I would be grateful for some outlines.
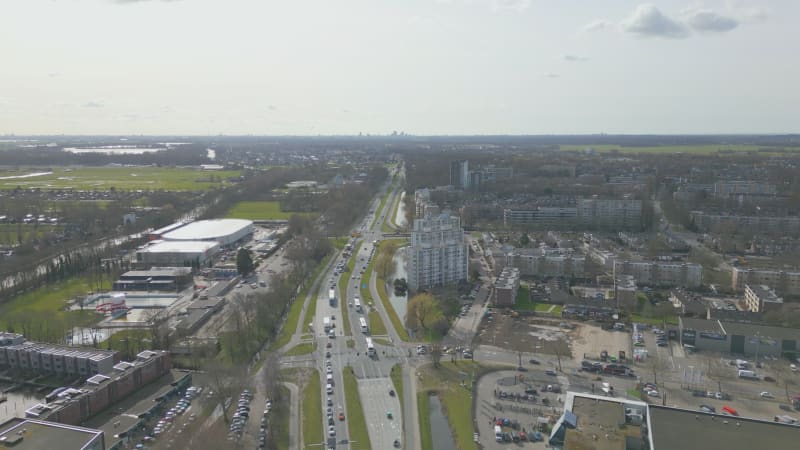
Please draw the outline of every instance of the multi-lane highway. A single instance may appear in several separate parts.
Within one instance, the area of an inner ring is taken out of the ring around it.
[[[326,437],[334,437],[340,449],[352,443],[348,431],[348,416],[343,384],[343,371],[350,365],[358,381],[358,387],[372,448],[392,448],[396,440],[405,448],[416,448],[403,442],[403,416],[398,398],[389,392],[395,389],[389,376],[392,366],[405,361],[405,351],[398,347],[374,344],[374,354],[368,355],[367,338],[387,340],[396,335],[392,329],[389,336],[375,336],[362,332],[359,319],[363,317],[369,326],[369,308],[383,308],[377,295],[371,305],[363,303],[359,312],[354,305],[356,297],[361,301],[360,292],[363,282],[368,289],[370,280],[362,279],[362,272],[375,255],[376,244],[382,237],[381,226],[384,221],[388,221],[398,192],[390,192],[386,203],[380,209],[380,200],[391,187],[391,181],[387,181],[370,205],[369,214],[353,229],[360,234],[353,246],[354,269],[348,278],[340,280],[336,270],[337,264],[346,265],[349,258],[341,254],[321,279],[323,283],[317,293],[316,312],[311,330],[317,343],[317,348],[313,356],[314,363],[322,375],[322,396]],[[344,309],[348,314],[351,331],[345,332],[342,318]],[[329,302],[329,291],[332,287],[337,298],[335,302]],[[391,324],[384,312],[380,311],[388,330]],[[333,325],[333,333],[326,332],[326,323]],[[345,413],[345,421],[339,420],[339,413]],[[332,378],[332,386],[327,386],[328,375]],[[343,290],[339,289],[339,282],[347,284]],[[338,298],[341,291],[345,292],[345,298]],[[347,340],[353,340],[349,347]]]

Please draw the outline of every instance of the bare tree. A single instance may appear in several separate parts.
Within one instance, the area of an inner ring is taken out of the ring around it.
[[[443,352],[441,346],[437,344],[433,344],[431,347],[430,353],[432,361],[433,361],[434,367],[439,367],[441,358],[443,354]]]
[[[237,366],[228,366],[214,359],[210,359],[205,365],[206,372],[208,376],[211,392],[211,400],[221,408],[225,423],[229,423],[229,419],[225,405],[226,400],[234,396],[238,390],[243,389],[245,374],[244,368]]]

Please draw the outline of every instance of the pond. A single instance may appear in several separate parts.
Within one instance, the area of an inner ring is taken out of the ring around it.
[[[442,410],[441,403],[437,395],[429,395],[430,417],[430,422],[432,433],[432,440],[433,448],[437,450],[456,450],[456,445],[447,419]],[[447,432],[442,432],[442,430],[447,430]]]

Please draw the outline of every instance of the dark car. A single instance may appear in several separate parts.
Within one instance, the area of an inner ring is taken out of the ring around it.
[[[534,359],[530,359],[529,362],[530,364],[535,365],[539,365],[541,364],[538,360]]]

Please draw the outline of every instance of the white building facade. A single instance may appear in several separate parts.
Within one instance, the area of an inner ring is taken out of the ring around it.
[[[459,218],[445,213],[437,216],[427,216],[422,219],[416,219],[411,233],[411,244],[408,250],[408,284],[410,289],[415,290],[438,286],[453,284],[468,278],[468,245],[464,237]]]

